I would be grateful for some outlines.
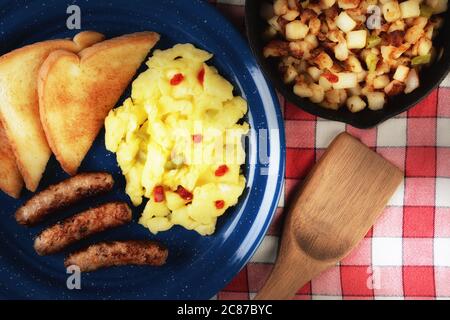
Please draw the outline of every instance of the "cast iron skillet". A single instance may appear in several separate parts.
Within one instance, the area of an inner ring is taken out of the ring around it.
[[[340,108],[338,111],[326,109],[294,94],[292,90],[292,86],[284,84],[278,71],[277,66],[274,60],[269,60],[263,57],[262,52],[265,44],[261,36],[265,26],[267,26],[266,22],[260,17],[260,6],[265,0],[246,0],[246,25],[249,42],[252,50],[258,62],[266,76],[274,85],[279,92],[292,103],[298,107],[311,114],[327,119],[347,123],[355,127],[364,129],[373,127],[390,118],[411,108],[427,96],[435,88],[436,88],[445,77],[450,69],[450,8],[444,15],[445,23],[438,36],[433,42],[434,46],[439,50],[443,47],[443,54],[440,60],[436,61],[432,66],[423,69],[419,76],[421,83],[420,87],[408,95],[404,94],[391,98],[382,110],[374,111],[366,109],[358,113],[352,113],[345,108]]]

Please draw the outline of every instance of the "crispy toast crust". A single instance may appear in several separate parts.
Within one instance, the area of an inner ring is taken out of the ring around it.
[[[31,191],[36,191],[51,153],[40,121],[38,101],[37,82],[40,67],[51,52],[58,49],[63,49],[68,51],[77,52],[94,43],[103,40],[104,36],[95,32],[81,32],[73,40],[52,40],[33,44],[13,51],[0,57],[0,116],[17,163],[18,167],[27,187]]]
[[[18,168],[16,164],[15,158],[2,124],[0,120],[0,189],[10,196],[14,198],[19,198],[21,191],[23,187],[23,180]]]
[[[151,50],[159,39],[159,35],[153,32],[141,32],[115,38],[98,43],[75,54],[71,52],[60,50],[51,53],[40,69],[38,83],[40,115],[45,134],[51,149],[64,170],[71,175],[76,174],[77,170],[104,124],[104,120],[109,112],[116,104]]]

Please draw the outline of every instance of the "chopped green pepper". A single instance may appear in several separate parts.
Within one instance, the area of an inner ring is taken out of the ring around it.
[[[379,45],[380,44],[382,39],[379,36],[375,35],[369,35],[367,39],[367,45],[366,47],[370,49],[371,48],[373,48]]]
[[[377,64],[379,59],[378,58],[374,53],[369,53],[366,58],[366,64],[369,71],[370,72],[375,72],[376,70]]]
[[[433,15],[434,9],[431,7],[425,4],[421,4],[420,9],[420,14],[422,17],[429,18]]]
[[[414,66],[423,64],[427,64],[430,63],[431,59],[431,54],[427,54],[425,55],[418,56],[414,57],[411,61],[411,64]]]

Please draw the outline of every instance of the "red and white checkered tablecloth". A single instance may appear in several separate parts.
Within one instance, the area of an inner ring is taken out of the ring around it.
[[[271,227],[257,252],[249,263],[224,290],[217,295],[217,299],[252,299],[262,286],[270,273],[277,256],[277,249],[281,233],[283,208],[292,191],[302,180],[335,136],[344,130],[359,138],[405,172],[405,180],[391,200],[383,215],[357,248],[339,264],[314,279],[298,291],[296,299],[450,299],[450,76],[441,85],[441,86],[415,108],[370,130],[360,130],[344,124],[317,118],[302,111],[281,98],[286,128],[287,150],[285,191]],[[242,31],[244,24],[244,0],[218,0],[213,2]]]

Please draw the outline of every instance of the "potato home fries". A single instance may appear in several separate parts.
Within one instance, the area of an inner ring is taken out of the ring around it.
[[[264,56],[279,59],[278,66],[285,83],[293,85],[293,92],[298,96],[309,100],[325,108],[336,110],[345,105],[352,112],[358,112],[368,108],[372,110],[379,110],[384,108],[387,98],[404,93],[409,94],[420,86],[419,74],[421,69],[439,58],[442,53],[433,46],[433,42],[444,21],[442,14],[447,10],[449,0],[309,0],[305,1],[291,0],[276,0],[272,3],[264,2],[262,6],[262,15],[268,24],[264,36],[268,42],[264,49]]]

